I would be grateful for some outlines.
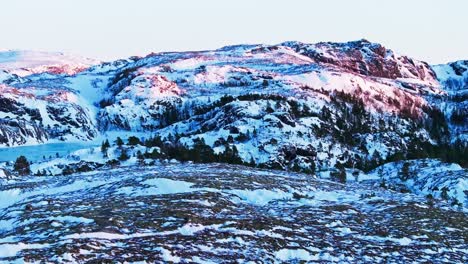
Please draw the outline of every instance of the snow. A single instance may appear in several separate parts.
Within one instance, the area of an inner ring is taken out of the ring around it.
[[[98,145],[106,138],[122,137],[179,134],[181,143],[191,146],[195,138],[202,138],[217,153],[224,151],[226,146],[213,147],[217,140],[237,136],[231,129],[236,128],[242,133],[259,134],[243,141],[235,139],[234,143],[243,161],[253,160],[259,163],[277,162],[289,168],[283,155],[284,147],[309,148],[318,155],[307,161],[303,155],[295,159],[302,167],[316,161],[320,176],[329,178],[330,169],[347,154],[364,158],[377,154],[384,158],[406,147],[409,142],[403,135],[413,123],[395,117],[401,109],[387,101],[409,100],[416,112],[433,103],[431,96],[435,94],[445,97],[445,93],[439,83],[433,80],[425,64],[415,61],[415,67],[422,69],[425,77],[421,78],[411,70],[404,57],[387,50],[386,60],[396,59],[404,78],[390,79],[356,74],[337,65],[317,63],[303,51],[314,52],[332,60],[340,59],[341,52],[352,48],[352,43],[341,45],[326,43],[304,46],[296,52],[290,47],[299,43],[286,43],[278,46],[248,46],[228,47],[219,51],[159,54],[90,67],[94,62],[60,54],[20,52],[0,53],[0,73],[1,90],[1,96],[40,112],[42,126],[57,126],[67,132],[64,143],[31,147],[0,149],[0,159],[11,160],[24,153],[35,162],[31,167],[33,171],[44,170],[54,175],[63,174],[63,166],[81,162],[97,162],[102,164],[119,156],[121,148],[111,146],[108,159],[103,157]],[[64,177],[26,177],[6,181],[4,172],[0,169],[0,181],[7,186],[0,191],[0,210],[5,212],[0,223],[0,232],[11,233],[34,228],[34,223],[47,223],[56,232],[65,230],[56,243],[68,243],[72,240],[94,239],[105,245],[121,246],[137,238],[162,239],[166,236],[183,236],[185,241],[214,234],[222,234],[221,239],[214,239],[210,245],[196,245],[199,250],[219,252],[232,250],[232,245],[249,248],[254,238],[264,238],[284,247],[268,253],[283,262],[313,261],[354,262],[331,250],[313,247],[309,237],[289,237],[290,233],[310,234],[309,229],[317,228],[336,239],[362,239],[372,243],[391,243],[410,248],[430,236],[358,236],[364,229],[345,218],[391,208],[396,204],[416,203],[415,207],[426,211],[425,196],[432,193],[436,199],[441,197],[440,188],[449,188],[448,195],[466,206],[467,177],[466,170],[455,164],[445,164],[435,161],[410,161],[415,176],[404,183],[398,179],[401,163],[387,164],[368,174],[356,170],[347,170],[348,185],[322,180],[293,183],[299,179],[313,179],[312,175],[282,177],[282,172],[252,171],[244,178],[217,179],[240,172],[237,167],[211,179],[213,166],[223,169],[223,165],[195,165],[175,161],[153,161],[158,167],[141,168],[133,155],[148,150],[143,146],[123,147],[132,157],[118,169],[77,174]],[[333,106],[330,95],[337,91],[354,94],[363,99],[372,120],[395,121],[395,126],[385,125],[384,132],[356,135],[368,153],[337,142],[327,131],[328,121],[320,115],[323,107],[330,107],[332,121],[339,117],[339,108]],[[102,196],[118,199],[129,198],[129,207],[119,213],[121,217],[149,219],[159,212],[153,205],[172,210],[170,206],[184,204],[183,210],[197,208],[195,220],[178,213],[165,219],[156,218],[150,229],[131,226],[104,231],[92,214],[85,214],[87,210],[102,209],[94,206]],[[202,223],[203,218],[223,215],[233,208],[243,208],[284,221],[298,221],[292,211],[321,212],[325,205],[343,205],[351,207],[342,212],[333,211],[319,219],[319,225],[299,228],[277,226],[247,227],[241,218],[230,222]],[[29,244],[22,240],[30,234],[0,239],[0,253],[5,250],[7,256],[46,244]],[[171,238],[166,245],[150,248],[166,262],[187,262],[179,247],[170,246]],[[73,212],[64,207],[50,210],[49,199],[73,203],[76,198],[85,200],[92,196],[94,201]],[[243,95],[282,96],[281,100],[271,99],[252,100],[239,98],[225,105],[215,104],[224,94]],[[47,111],[50,106],[64,107],[63,119],[86,120],[75,128],[51,117]],[[400,194],[377,187],[383,178],[390,184],[405,184],[413,194]],[[24,134],[21,142],[8,139],[15,144],[34,144],[56,142],[57,138],[42,138]],[[432,67],[441,81],[453,78],[455,73],[448,65]],[[0,119],[25,119],[30,126],[36,124],[31,115],[24,115],[0,111]],[[304,118],[291,113],[292,106],[286,101],[293,101],[310,110]],[[171,110],[186,115],[168,124],[160,122]],[[358,50],[367,59],[371,59],[373,50],[366,46]],[[63,253],[63,260],[78,261],[77,253]],[[25,221],[24,205],[31,205],[35,211]],[[414,133],[431,142],[429,133],[422,128]],[[140,215],[123,216],[136,208],[140,208]],[[210,262],[200,257],[192,257],[195,262]],[[68,144],[74,140],[90,140],[86,143]],[[109,105],[102,108],[98,104],[105,98]],[[103,134],[86,135],[85,126],[90,131]],[[355,171],[359,173],[357,182],[351,174]],[[59,153],[60,159],[46,159]],[[317,129],[327,132],[318,137]],[[377,258],[369,258],[369,262],[379,262]],[[212,187],[219,181],[223,187]],[[226,245],[215,247],[215,241]],[[220,209],[217,201],[224,202]],[[91,251],[78,251],[87,255]],[[38,162],[45,154],[46,160]],[[39,216],[43,209],[47,214]],[[77,231],[74,226],[84,227]],[[224,186],[228,182],[236,184]]]
[[[331,192],[320,190],[316,191],[309,192],[309,196],[314,197],[313,201],[314,200],[324,201],[335,202],[350,202],[359,200],[359,195],[355,193],[349,192],[338,192],[340,193],[335,192]]]
[[[200,232],[206,229],[210,229],[219,227],[221,225],[210,226],[206,226],[198,224],[187,224],[181,227],[177,230],[181,235],[186,236],[191,236],[195,235],[198,232]]]
[[[290,261],[316,261],[320,259],[316,255],[312,255],[307,251],[303,249],[282,249],[275,253],[275,257],[280,260],[285,262]]]
[[[142,234],[133,234],[132,236],[121,234],[102,232],[96,232],[92,233],[85,233],[75,234],[69,235],[64,237],[64,239],[85,239],[94,238],[102,240],[118,240],[127,239],[135,237],[142,237]],[[146,234],[149,235],[153,235],[151,234]]]
[[[96,60],[57,52],[30,51],[24,50],[12,50],[10,51],[0,51],[0,68],[22,76],[28,75],[34,73],[39,73],[47,71],[49,67],[60,67],[69,66],[62,69],[66,72],[64,73],[73,74],[76,69],[85,68],[100,62]]]
[[[192,192],[197,189],[194,189],[190,188],[195,184],[189,182],[170,180],[172,179],[159,178],[155,178],[157,179],[150,179],[143,182],[142,183],[148,185],[158,187],[156,188],[151,189],[151,194],[155,195],[170,194],[177,193]]]
[[[360,236],[361,238],[369,241],[373,241],[382,242],[389,241],[402,246],[407,246],[409,245],[414,241],[409,238],[405,237],[401,238],[387,237],[369,236]]]
[[[439,65],[434,65],[432,68],[436,74],[438,79],[444,81],[449,79],[450,78],[456,78],[457,76],[450,65],[446,64],[443,64]]]
[[[2,210],[21,200],[22,199],[21,194],[21,190],[19,189],[11,189],[7,190],[4,190],[0,191],[0,209]]]
[[[51,245],[45,244],[27,244],[23,243],[11,244],[6,243],[8,244],[0,244],[0,255],[2,258],[9,257],[13,257],[17,255],[20,251],[31,249],[40,249],[49,247]]]
[[[124,60],[93,66],[82,72],[69,76],[46,73],[29,75],[10,84],[14,89],[8,94],[16,101],[30,105],[39,110],[45,126],[57,126],[63,131],[69,131],[64,137],[65,141],[102,139],[106,132],[129,130],[128,132],[167,136],[176,132],[182,136],[181,142],[191,147],[194,138],[201,138],[218,153],[224,151],[224,146],[213,147],[218,138],[227,139],[231,134],[226,127],[237,127],[243,132],[262,131],[256,138],[235,144],[243,161],[263,164],[279,159],[282,148],[291,145],[295,147],[309,146],[317,151],[316,165],[326,168],[333,167],[345,152],[361,158],[377,153],[383,158],[398,151],[403,146],[395,146],[395,142],[402,138],[401,133],[362,135],[368,153],[337,143],[326,135],[318,136],[316,130],[326,130],[327,121],[319,117],[322,107],[330,106],[330,93],[341,91],[357,95],[365,101],[366,108],[372,115],[373,120],[393,120],[400,109],[387,101],[400,101],[403,97],[411,99],[417,113],[430,102],[422,92],[437,90],[427,72],[425,79],[421,79],[408,71],[408,65],[400,65],[405,76],[397,80],[362,75],[351,72],[336,65],[323,65],[307,55],[306,50],[335,60],[345,59],[350,55],[341,53],[356,48],[366,56],[373,56],[374,43],[355,42],[343,43],[323,43],[312,45],[296,42],[288,42],[278,45],[244,45],[228,47],[214,51],[153,54],[147,57]],[[214,102],[226,94],[235,96],[248,94],[271,95],[280,95],[310,108],[312,117],[291,117],[291,123],[285,124],[281,118],[290,115],[290,108],[286,103],[275,100],[237,100],[222,107],[217,107],[205,115],[194,115],[195,109],[211,108]],[[73,117],[79,114],[77,107],[83,109],[85,123],[76,128],[51,119],[46,108],[61,103],[68,110],[62,118]],[[28,61],[28,56],[38,61],[47,56],[56,61],[69,61],[71,65],[81,60],[62,54],[43,55],[39,53],[5,60]],[[49,143],[57,139],[41,138],[35,136],[21,135],[25,141],[20,144],[36,144]],[[170,109],[185,116],[168,125],[162,121]],[[405,58],[387,50],[386,58],[404,64]],[[420,92],[410,92],[402,87],[402,82],[420,85]],[[101,110],[98,106],[103,99],[109,100],[108,105]],[[341,115],[332,107],[332,120]],[[267,105],[273,106],[274,113],[266,114]],[[311,165],[301,160],[299,166],[305,168]],[[425,65],[415,60],[416,66],[426,69]],[[421,131],[421,135],[430,140],[427,131]],[[278,141],[277,146],[267,141],[272,138]],[[402,131],[412,124],[397,127]],[[10,114],[0,112],[0,118]],[[19,90],[23,94],[13,96]],[[408,144],[404,138],[401,145]],[[89,130],[86,134],[82,126]],[[52,98],[59,101],[51,103]]]
[[[113,182],[96,180],[95,181],[83,180],[72,180],[67,184],[59,186],[55,186],[52,184],[48,186],[39,186],[32,190],[24,191],[17,189],[11,189],[0,191],[0,209],[2,210],[6,209],[16,203],[22,202],[26,202],[30,199],[34,198],[38,195],[45,196],[61,195],[66,196],[72,192],[88,188],[94,188]],[[91,223],[91,220],[84,218],[69,216],[62,216],[55,218],[51,218],[51,220],[64,221],[78,222],[85,223]],[[11,223],[7,221],[8,222],[0,221],[0,229],[8,230],[12,227]],[[119,182],[119,179],[114,180]]]
[[[441,198],[441,192],[445,186],[448,190],[447,195],[450,197],[455,199],[464,206],[468,206],[468,198],[465,193],[468,191],[468,184],[467,171],[457,164],[444,163],[438,160],[432,159],[424,159],[422,160],[415,160],[407,161],[410,165],[410,179],[403,181],[399,178],[403,162],[389,163],[378,168],[369,173],[369,177],[384,179],[390,184],[395,183],[404,184],[413,192],[420,195],[425,196],[429,194],[436,198]]]
[[[57,217],[50,217],[48,218],[52,221],[67,222],[83,223],[86,224],[92,223],[95,221],[92,219],[88,219],[83,217],[67,216],[59,216]]]
[[[42,160],[44,155],[48,160],[50,156],[56,157],[57,152],[61,158],[62,157],[70,154],[78,150],[81,150],[90,147],[94,147],[98,144],[94,142],[70,143],[71,142],[66,143],[62,142],[63,143],[52,143],[37,145],[26,146],[8,147],[0,147],[0,162],[9,161],[13,161],[21,155],[24,155],[29,161],[38,162]]]
[[[154,250],[161,252],[163,260],[167,262],[179,263],[181,260],[181,258],[177,256],[175,256],[168,250],[164,248],[157,248]]]
[[[196,58],[184,59],[183,59],[176,61],[169,65],[172,69],[184,71],[182,70],[192,70],[197,68],[203,65],[207,64],[211,61],[209,59],[201,57],[194,57]]]
[[[183,263],[196,260],[202,262],[219,262],[219,259],[203,254],[210,251],[217,255],[232,255],[233,250],[244,256],[255,250],[255,257],[269,260],[274,263],[309,261],[355,262],[355,257],[362,259],[356,251],[347,255],[349,250],[356,250],[339,243],[323,248],[321,242],[324,234],[334,240],[349,243],[382,246],[390,243],[399,246],[398,251],[426,249],[433,246],[426,241],[433,237],[431,232],[458,232],[463,229],[443,229],[412,233],[399,233],[409,227],[394,227],[401,231],[388,236],[375,236],[371,214],[398,219],[403,215],[387,215],[397,206],[422,212],[428,208],[412,207],[413,202],[418,204],[426,199],[412,194],[403,194],[376,187],[370,182],[352,182],[345,185],[300,174],[281,171],[262,170],[222,164],[199,164],[179,163],[147,167],[133,166],[62,177],[27,177],[5,181],[4,189],[0,193],[0,210],[4,212],[0,233],[9,234],[0,240],[1,250],[10,250],[12,256],[19,256],[22,250],[28,250],[27,246],[15,248],[18,244],[57,245],[68,244],[75,248],[85,244],[90,246],[84,251],[65,252],[59,256],[77,259],[85,255],[117,248],[130,251],[142,242],[146,243],[158,259]],[[110,205],[113,210],[112,219],[103,219],[96,213],[106,212]],[[32,213],[23,209],[29,203],[33,208]],[[363,194],[375,193],[375,197],[363,198]],[[111,228],[101,229],[102,220]],[[342,248],[346,253],[334,252],[335,248]],[[451,213],[453,209],[443,209],[445,213]],[[419,217],[417,221],[431,221]],[[263,221],[257,222],[260,214]]]
[[[287,193],[281,190],[277,189],[273,190],[258,189],[256,190],[227,190],[227,192],[235,195],[239,197],[243,201],[255,205],[262,206],[276,200],[288,199],[292,198],[292,193]]]

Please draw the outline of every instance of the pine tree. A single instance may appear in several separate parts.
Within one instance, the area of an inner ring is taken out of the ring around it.
[[[116,140],[116,144],[118,147],[122,147],[124,143],[122,139],[119,137],[118,136]]]
[[[101,146],[101,151],[102,153],[106,153],[107,151],[110,146],[110,144],[108,140],[106,138],[105,142],[104,140]]]
[[[14,166],[14,170],[18,172],[21,175],[27,175],[31,173],[30,166],[29,162],[25,156],[19,156],[16,160]]]

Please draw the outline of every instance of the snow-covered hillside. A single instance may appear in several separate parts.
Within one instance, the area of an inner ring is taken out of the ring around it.
[[[433,68],[437,76],[448,96],[436,97],[436,103],[440,109],[442,109],[446,115],[453,132],[452,140],[459,139],[465,143],[468,139],[468,61],[459,61],[443,65],[435,65]]]
[[[368,170],[387,160],[397,160],[405,157],[448,156],[458,156],[466,150],[466,103],[463,95],[453,97],[453,85],[449,84],[450,76],[457,75],[464,66],[437,66],[433,68],[426,63],[402,56],[376,43],[360,40],[346,43],[328,43],[308,44],[297,42],[287,42],[277,45],[247,45],[229,46],[213,51],[161,53],[94,65],[80,71],[66,72],[41,71],[33,74],[17,74],[5,65],[0,75],[3,85],[2,100],[15,105],[16,115],[9,107],[0,110],[0,118],[5,125],[1,128],[0,143],[7,146],[48,142],[52,140],[89,140],[105,132],[122,130],[147,133],[147,137],[156,137],[178,148],[192,148],[200,141],[218,155],[233,150],[242,162],[275,168],[306,170],[325,169],[339,164]],[[41,54],[29,57],[27,52],[22,62],[21,56],[3,59],[7,65],[42,61],[47,65]],[[60,53],[50,60],[67,60]],[[73,66],[78,61],[71,59]],[[443,70],[452,67],[453,71]],[[449,145],[455,143],[456,148]]]
[[[101,63],[97,60],[75,56],[58,52],[45,52],[21,50],[0,50],[0,69],[5,70],[13,74],[24,76],[37,73],[44,73],[44,72],[56,74],[73,74],[86,69],[93,65]]]
[[[412,193],[446,200],[454,205],[458,205],[468,207],[468,170],[462,168],[456,164],[450,164],[441,162],[437,160],[423,159],[425,160],[412,160],[386,164],[376,169],[370,173],[370,177],[381,179],[383,184],[390,188],[399,188],[403,187]]]
[[[377,43],[361,40],[343,43],[316,43],[287,42],[276,45],[246,45],[228,46],[212,51],[160,53],[103,63],[57,53],[0,51],[0,146],[10,153],[0,164],[0,262],[79,262],[206,263],[235,262],[300,263],[304,262],[371,263],[427,262],[466,263],[468,190],[468,63],[464,61],[434,66],[397,53]],[[54,143],[38,148],[32,145]]]

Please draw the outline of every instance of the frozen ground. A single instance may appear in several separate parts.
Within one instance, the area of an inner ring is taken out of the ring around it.
[[[149,167],[126,167],[70,176],[28,177],[9,181],[1,180],[0,191],[0,262],[54,262],[58,263],[94,261],[98,262],[185,263],[259,263],[348,262],[392,263],[413,262],[466,263],[468,259],[467,245],[468,239],[467,213],[438,200],[430,202],[422,196],[380,189],[378,181],[351,182],[345,185],[317,179],[309,175],[253,169],[244,167],[214,164],[174,164]]]
[[[56,155],[63,156],[67,155],[74,151],[88,147],[97,146],[97,144],[88,143],[87,141],[83,143],[52,143],[40,145],[27,146],[23,146],[7,148],[0,148],[0,162],[15,161],[18,156],[23,155],[27,156],[28,160],[33,161],[39,161],[43,160],[44,155],[47,159],[50,157],[56,157]]]

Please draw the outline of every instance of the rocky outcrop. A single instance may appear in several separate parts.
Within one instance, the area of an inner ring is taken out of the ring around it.
[[[372,43],[366,40],[360,40],[344,43],[323,42],[316,44],[305,44],[297,42],[287,42],[286,45],[292,48],[299,53],[307,56],[314,60],[314,62],[322,64],[330,64],[352,72],[369,76],[392,79],[403,78],[412,78],[417,79],[431,83],[437,83],[436,77],[430,66],[426,63],[412,59],[406,56],[401,56],[377,43]]]
[[[34,122],[30,122],[22,120],[0,119],[0,144],[6,146],[15,146],[24,145],[30,143],[43,143],[47,141],[48,137],[47,133],[44,129]]]
[[[0,88],[0,145],[9,146],[17,146],[27,144],[39,144],[44,143],[51,139],[67,140],[72,139],[89,140],[94,138],[97,134],[97,130],[94,118],[85,107],[78,104],[73,96],[62,90],[54,89],[43,91],[38,91],[33,88],[14,88],[3,84]]]

